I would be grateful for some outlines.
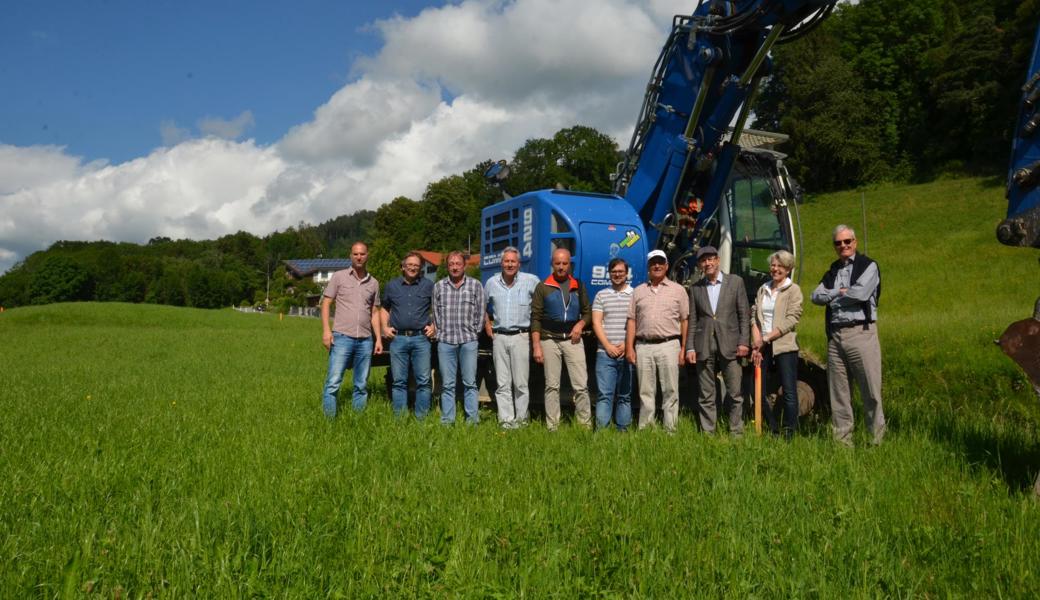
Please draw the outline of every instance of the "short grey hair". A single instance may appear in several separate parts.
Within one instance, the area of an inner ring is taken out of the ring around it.
[[[848,231],[852,236],[854,240],[856,237],[856,233],[852,228],[847,225],[843,224],[838,224],[834,229],[832,235],[832,239],[836,238],[838,234],[844,231]]]
[[[519,259],[521,254],[518,248],[511,246],[507,246],[502,250],[501,255],[503,258],[506,253],[515,253]]]
[[[771,265],[774,261],[784,268],[789,272],[793,271],[794,265],[794,257],[792,253],[786,250],[782,249],[771,254],[768,258],[768,263]]]

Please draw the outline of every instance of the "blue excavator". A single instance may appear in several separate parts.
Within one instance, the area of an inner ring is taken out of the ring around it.
[[[1006,218],[997,227],[997,238],[1001,243],[1012,246],[1040,248],[1040,29],[1038,29],[1026,81],[1022,88],[1018,119],[1015,126],[1011,160],[1007,180],[1008,209]],[[1030,379],[1036,393],[1040,398],[1040,299],[1037,299],[1032,317],[1014,323],[1008,327],[998,342],[1006,354],[1022,367]],[[1037,494],[1040,495],[1040,477],[1037,481]]]
[[[837,0],[704,0],[691,15],[677,15],[650,77],[632,138],[614,179],[614,195],[560,190],[538,190],[508,198],[483,210],[480,253],[483,280],[497,273],[504,247],[520,248],[522,269],[535,274],[549,274],[552,251],[562,247],[571,251],[574,274],[588,284],[590,296],[609,284],[606,267],[613,257],[624,257],[631,266],[634,282],[645,281],[645,254],[653,248],[667,252],[672,279],[688,285],[699,276],[694,255],[704,244],[718,247],[722,271],[741,274],[752,294],[768,277],[768,256],[781,248],[797,254],[796,220],[791,213],[797,210],[799,190],[783,166],[784,155],[771,148],[784,137],[745,129],[756,90],[771,68],[770,49],[800,37],[828,17]],[[809,412],[827,392],[822,366],[804,357],[800,363],[799,396],[803,415]],[[502,160],[485,173],[490,181],[503,181],[509,168]]]
[[[481,267],[484,281],[498,271],[502,250],[510,245],[520,249],[523,270],[538,274],[550,273],[551,252],[560,247],[570,250],[575,275],[589,284],[590,296],[609,284],[605,266],[617,255],[629,261],[635,282],[646,280],[644,255],[651,249],[663,249],[668,254],[672,279],[688,285],[698,277],[694,256],[704,244],[718,247],[723,272],[741,274],[751,292],[768,278],[767,256],[779,248],[799,255],[796,215],[799,191],[783,166],[784,155],[761,143],[744,143],[770,137],[744,129],[761,79],[771,73],[770,49],[808,33],[833,11],[838,0],[702,0],[692,14],[676,16],[648,83],[631,142],[615,176],[614,195],[558,190],[538,190],[508,198],[482,210]],[[1008,215],[996,231],[1003,244],[1040,248],[1040,31],[1023,91],[1008,179]],[[1040,395],[1040,299],[1032,317],[1012,324],[998,343],[1024,369]],[[826,387],[821,365],[803,356],[799,366],[799,397],[803,415],[825,401]],[[492,182],[504,181],[509,167],[501,160],[486,172]]]

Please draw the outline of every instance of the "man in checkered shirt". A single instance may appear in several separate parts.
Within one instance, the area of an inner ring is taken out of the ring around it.
[[[478,341],[479,333],[484,324],[486,300],[484,289],[479,281],[465,275],[465,257],[461,251],[452,251],[447,258],[448,277],[441,279],[435,284],[433,292],[433,315],[438,341],[438,361],[442,379],[441,414],[442,423],[455,424],[455,385],[457,373],[461,370],[464,393],[464,407],[467,424],[479,423],[476,377]]]

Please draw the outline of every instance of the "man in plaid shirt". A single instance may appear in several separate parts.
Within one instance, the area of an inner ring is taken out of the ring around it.
[[[433,315],[438,341],[438,361],[442,378],[441,421],[446,424],[455,424],[455,385],[457,373],[461,370],[464,393],[464,407],[467,423],[474,424],[479,422],[476,379],[478,336],[484,323],[486,300],[484,289],[479,281],[465,275],[465,257],[461,251],[452,251],[447,258],[448,277],[442,279],[433,286]]]

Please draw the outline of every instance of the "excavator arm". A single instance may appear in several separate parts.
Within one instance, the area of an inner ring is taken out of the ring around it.
[[[625,197],[648,226],[649,245],[666,250],[674,266],[689,260],[711,231],[728,178],[740,149],[738,144],[761,78],[769,72],[769,51],[775,44],[796,39],[814,27],[831,13],[837,0],[748,0],[738,1],[702,0],[691,16],[677,16],[651,76],[631,142],[615,180],[615,193]]]

